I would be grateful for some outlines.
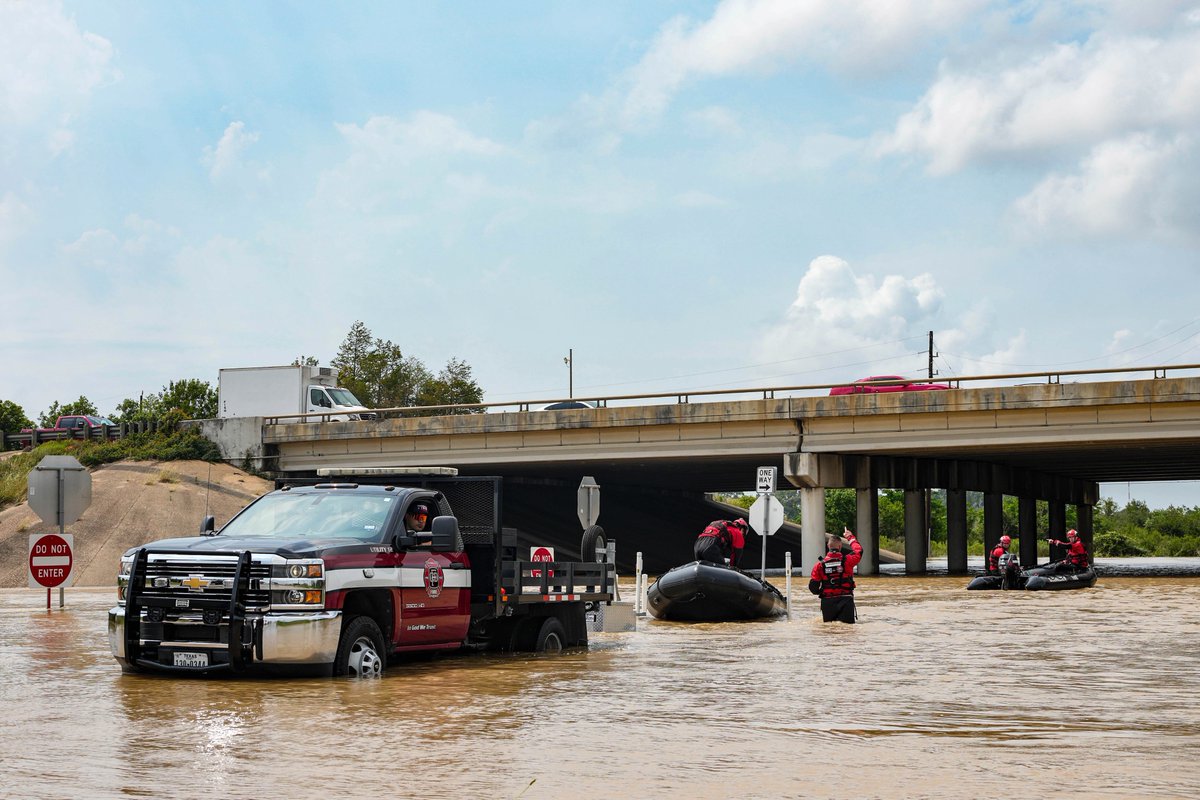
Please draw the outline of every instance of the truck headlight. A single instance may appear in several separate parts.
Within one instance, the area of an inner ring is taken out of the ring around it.
[[[133,557],[121,558],[117,579],[117,599],[118,605],[124,605],[126,600],[128,580],[130,574],[132,570],[133,561]]]
[[[325,600],[324,594],[325,586],[324,565],[322,559],[289,560],[282,564],[273,565],[272,570],[270,601],[272,608],[279,609],[311,610],[315,607],[323,607]]]
[[[273,578],[283,578],[300,579],[304,578],[315,579],[323,579],[323,562],[319,560],[304,560],[302,561],[289,561],[282,565],[277,565],[272,568]]]

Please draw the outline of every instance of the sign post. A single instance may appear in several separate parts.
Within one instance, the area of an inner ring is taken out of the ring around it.
[[[59,608],[64,606],[64,588],[71,583],[73,538],[65,533],[65,525],[75,522],[91,503],[91,476],[78,460],[71,456],[47,456],[27,475],[27,491],[29,507],[48,525],[57,525],[59,535],[31,535],[29,564],[31,588],[45,586],[47,590],[47,608],[50,609],[50,589],[57,585],[59,589]],[[35,547],[45,548],[35,554]]]
[[[762,537],[762,561],[760,578],[765,580],[766,557],[766,545],[767,537],[771,536],[782,526],[784,515],[782,506],[774,496],[777,471],[775,467],[758,467],[757,472],[756,485],[758,498],[751,506],[749,512],[751,525]]]

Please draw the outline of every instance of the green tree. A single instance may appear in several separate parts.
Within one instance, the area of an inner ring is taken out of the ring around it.
[[[32,428],[34,424],[26,415],[22,407],[12,401],[0,400],[0,432],[10,433],[17,433],[26,428]]]
[[[119,403],[111,417],[116,423],[127,424],[137,422],[151,422],[160,419],[162,415],[161,396],[155,393],[144,393],[136,399],[127,398]]]
[[[879,499],[879,534],[895,541],[902,541],[904,537],[904,490],[888,489],[881,491]]]
[[[845,528],[855,529],[857,512],[856,491],[850,488],[825,490],[825,531],[840,533]]]
[[[77,400],[61,406],[57,401],[53,402],[48,410],[39,417],[39,426],[47,428],[52,428],[60,415],[98,415],[97,408],[82,394]]]
[[[436,376],[426,381],[419,391],[417,397],[417,405],[445,405],[482,403],[483,390],[473,378],[471,367],[462,360],[451,358],[441,372]],[[458,409],[451,412],[456,414],[469,413],[478,413],[484,409]]]
[[[320,363],[316,357],[301,355],[294,359],[291,365],[294,366],[318,366]]]
[[[169,382],[159,399],[159,404],[162,416],[175,411],[182,413],[184,419],[211,419],[217,416],[217,392],[211,384],[202,380],[189,378]]]
[[[338,371],[339,381],[344,387],[349,389],[361,400],[368,401],[364,363],[374,347],[374,341],[370,330],[360,321],[355,321],[331,363]]]

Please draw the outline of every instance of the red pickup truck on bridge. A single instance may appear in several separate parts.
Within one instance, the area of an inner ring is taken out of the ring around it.
[[[106,440],[116,438],[117,425],[108,418],[94,415],[63,415],[58,417],[53,428],[21,429],[21,436],[26,437],[22,443],[22,447],[28,450],[43,441],[66,438],[79,439],[95,439]]]

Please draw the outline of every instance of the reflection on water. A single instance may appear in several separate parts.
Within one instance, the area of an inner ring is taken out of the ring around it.
[[[390,669],[383,680],[192,680],[122,674],[109,655],[104,622],[112,591],[67,590],[68,609],[46,612],[43,595],[28,590],[0,591],[0,698],[8,711],[0,720],[0,797],[161,797],[370,796],[756,798],[795,797],[949,798],[1005,796],[1139,798],[1200,796],[1200,715],[1194,702],[1200,694],[1200,578],[1105,578],[1092,590],[1056,593],[966,592],[964,578],[860,578],[858,626],[822,624],[815,600],[797,583],[792,621],[692,625],[640,619],[637,633],[594,634],[592,648],[555,657],[522,655],[447,657],[406,662]]]

